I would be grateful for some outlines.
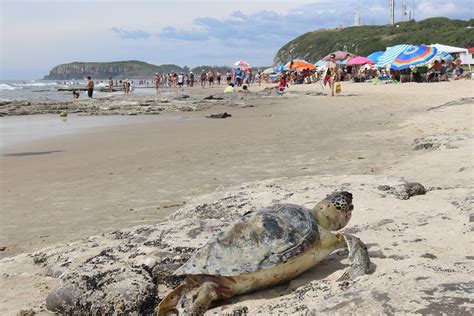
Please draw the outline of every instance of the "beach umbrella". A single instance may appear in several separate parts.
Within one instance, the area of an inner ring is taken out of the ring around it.
[[[437,54],[430,60],[429,61],[428,63],[435,61],[433,60],[438,60],[453,61],[454,59],[454,57],[450,54],[448,52],[440,51],[438,50]]]
[[[273,68],[272,67],[265,69],[263,72],[263,74],[271,74],[275,72]]]
[[[279,65],[281,66],[276,66],[274,69],[275,72],[280,72],[288,70],[285,66],[286,65]]]
[[[376,52],[372,53],[366,57],[371,60],[375,63],[378,63],[379,59],[384,53],[384,51],[378,51]]]
[[[342,61],[348,59],[350,56],[350,58],[355,57],[355,55],[351,53],[344,51],[338,51],[331,53],[324,57],[323,60],[325,61],[329,61],[332,54],[336,55],[335,56],[336,61]]]
[[[426,63],[433,58],[438,53],[436,48],[424,45],[420,45],[418,46],[413,46],[408,48],[399,55],[395,59],[391,64],[391,68],[397,70],[407,69],[411,66],[413,66]]]
[[[357,65],[362,65],[370,63],[372,63],[374,62],[366,57],[358,56],[350,59],[347,63],[348,66]]]
[[[312,64],[306,61],[302,60],[293,60],[289,62],[284,66],[288,69],[300,71],[306,69],[314,70],[315,68],[316,67]]]
[[[245,61],[244,60],[240,60],[236,62],[235,61],[234,66],[235,66],[243,70],[247,70],[247,69],[251,68],[250,64],[249,64]]]
[[[327,66],[327,63],[329,62],[322,60],[317,61],[314,65],[317,67],[322,67]]]
[[[401,45],[396,45],[387,49],[379,58],[376,65],[379,68],[385,67],[390,64],[404,51],[412,46],[413,45],[403,44],[399,44]]]

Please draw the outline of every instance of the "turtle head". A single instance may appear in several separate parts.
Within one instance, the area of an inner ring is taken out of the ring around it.
[[[329,195],[315,206],[312,211],[313,216],[315,217],[321,227],[333,231],[339,230],[346,226],[349,221],[351,217],[353,208],[352,201],[352,194],[346,191],[338,191],[340,192],[335,192]]]

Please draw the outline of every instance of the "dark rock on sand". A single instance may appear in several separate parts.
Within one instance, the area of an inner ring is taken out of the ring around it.
[[[408,182],[403,184],[395,186],[394,187],[386,185],[382,185],[378,187],[379,190],[384,191],[390,194],[394,195],[398,198],[404,200],[406,200],[413,196],[420,195],[424,195],[426,192],[424,186],[419,183],[415,182]]]
[[[433,254],[429,253],[425,253],[421,255],[421,257],[431,259],[437,259],[437,256]]]
[[[203,100],[222,100],[225,98],[219,97],[214,97],[213,95],[209,95],[211,96],[205,97],[204,96]]]
[[[209,116],[207,116],[207,118],[222,119],[229,117],[233,116],[232,115],[226,112],[217,114],[212,114]]]

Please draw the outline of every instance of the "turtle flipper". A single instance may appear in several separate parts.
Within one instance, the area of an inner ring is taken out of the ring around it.
[[[351,267],[337,280],[340,281],[351,279],[354,279],[358,277],[369,273],[370,264],[370,260],[367,248],[363,242],[358,238],[354,236],[347,234],[342,234],[346,242],[349,253],[349,259],[351,262]]]
[[[182,284],[174,289],[163,298],[159,304],[156,312],[156,316],[165,316],[170,312],[177,309],[176,308],[176,307],[178,303],[182,296],[185,289],[185,284]]]
[[[216,292],[217,284],[213,282],[204,282],[198,287],[188,292],[185,292],[181,297],[177,305],[176,309],[179,315],[186,315],[199,316],[204,314],[207,310],[213,301],[218,299],[218,296]]]

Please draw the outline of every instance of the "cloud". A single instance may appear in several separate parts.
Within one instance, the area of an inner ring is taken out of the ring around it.
[[[133,30],[131,31],[125,30],[121,28],[116,27],[112,27],[110,30],[115,33],[122,39],[135,39],[133,40],[141,39],[146,39],[150,38],[152,34],[145,31],[139,30]]]
[[[194,29],[188,31],[184,30],[179,30],[173,27],[169,26],[162,29],[162,31],[156,34],[159,38],[164,39],[190,41],[201,41],[209,39],[209,32],[200,30]]]

